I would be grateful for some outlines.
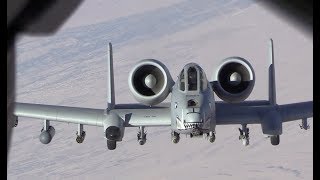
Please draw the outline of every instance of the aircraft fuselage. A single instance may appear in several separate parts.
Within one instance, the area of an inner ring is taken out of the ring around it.
[[[177,133],[186,134],[190,135],[192,137],[202,136],[203,134],[208,133],[215,130],[216,123],[215,118],[215,102],[213,93],[212,88],[209,83],[203,71],[200,66],[194,63],[189,63],[184,67],[179,76],[178,79],[172,89],[171,102],[171,129]]]

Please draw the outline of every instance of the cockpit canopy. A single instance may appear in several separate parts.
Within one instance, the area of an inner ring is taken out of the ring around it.
[[[200,66],[194,63],[190,63],[186,65],[185,65],[178,78],[179,82],[179,89],[182,91],[202,91],[206,90],[207,86],[208,86],[208,82],[205,74]]]

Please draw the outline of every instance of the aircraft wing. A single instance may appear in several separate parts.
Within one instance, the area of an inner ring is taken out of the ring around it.
[[[125,120],[125,127],[146,126],[170,126],[171,124],[171,120],[170,103],[165,103],[155,106],[147,106],[139,104],[121,104],[115,105],[115,108],[110,112],[114,112],[117,114],[124,120]]]
[[[261,124],[262,119],[267,116],[270,111],[274,112],[279,113],[282,122],[285,122],[297,120],[313,117],[313,101],[297,103],[281,105],[271,106],[268,101],[250,101],[248,102],[236,103],[232,104],[221,102],[216,102],[216,121],[217,125],[238,124]]]
[[[26,117],[33,118],[41,120],[46,120],[62,122],[79,124],[97,126],[103,126],[103,122],[106,117],[106,113],[105,109],[98,109],[75,107],[49,105],[35,104],[21,103],[15,103],[14,115],[20,117]],[[124,124],[126,127],[141,126],[168,126],[171,124],[170,117],[170,109],[167,105],[147,108],[149,106],[138,105],[118,105],[111,111],[117,114],[124,120]]]
[[[294,121],[295,120],[304,119],[313,117],[313,101],[308,101],[310,102],[305,102],[295,103],[291,104],[279,105],[279,110],[281,114],[282,118],[282,122]]]

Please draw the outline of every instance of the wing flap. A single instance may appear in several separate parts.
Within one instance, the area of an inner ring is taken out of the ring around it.
[[[263,106],[259,105],[255,106],[256,105],[250,105],[250,103],[247,103],[242,105],[237,103],[233,104],[223,103],[217,103],[216,106],[216,121],[217,125],[239,124],[257,124],[261,122],[260,119],[261,113],[259,113],[265,109],[264,107],[269,107],[267,106]]]
[[[114,109],[110,111],[118,114],[121,118],[125,120],[125,125],[126,127],[147,126],[170,126],[171,124],[171,119],[170,108],[165,106],[161,107],[144,108],[142,107],[138,109],[128,108],[127,109],[124,105],[121,109]]]

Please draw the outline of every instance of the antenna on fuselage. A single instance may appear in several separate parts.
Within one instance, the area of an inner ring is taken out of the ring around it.
[[[269,101],[270,105],[276,105],[276,92],[275,75],[274,57],[274,52],[273,41],[274,40],[270,39],[269,44],[269,63],[268,74],[269,92]]]
[[[114,81],[113,64],[113,58],[112,45],[109,41],[108,46],[108,51],[107,68],[108,73],[107,80],[107,109],[109,110],[114,109],[115,103],[115,98],[114,85]]]

